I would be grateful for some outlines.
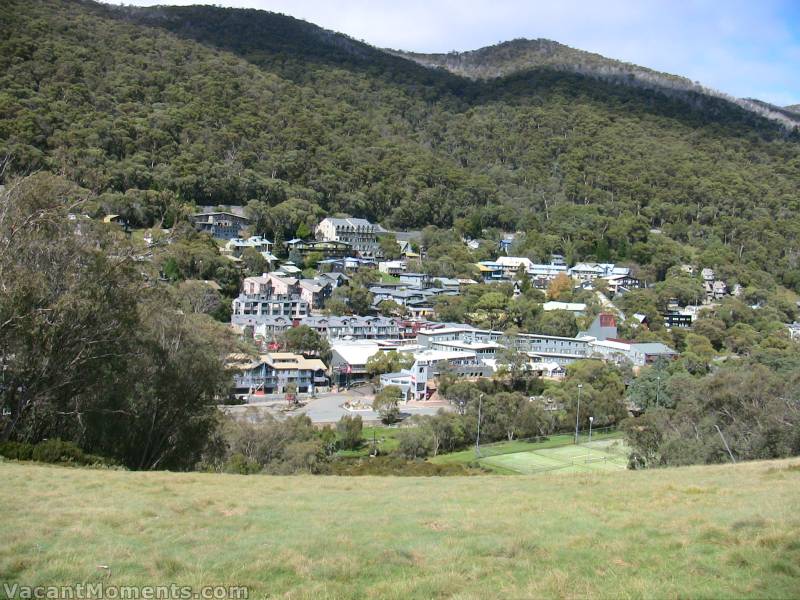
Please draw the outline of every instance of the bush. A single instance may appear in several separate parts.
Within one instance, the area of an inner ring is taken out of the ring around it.
[[[35,461],[49,463],[69,463],[81,465],[110,465],[114,462],[102,457],[86,453],[74,443],[55,438],[41,442],[33,447],[31,459]]]
[[[349,450],[354,450],[359,448],[363,442],[362,436],[363,426],[362,418],[359,414],[354,416],[346,415],[341,417],[336,427],[339,444],[342,449]]]
[[[421,427],[412,427],[401,431],[398,436],[399,440],[398,454],[407,459],[412,459],[425,458],[431,451],[433,443],[429,434]]]
[[[329,471],[331,475],[348,476],[454,476],[477,475],[484,473],[478,468],[472,468],[459,464],[435,464],[422,460],[407,460],[400,457],[382,456],[384,457],[348,459],[338,459],[330,464]]]
[[[224,470],[227,473],[247,475],[258,473],[261,469],[260,465],[257,462],[249,460],[241,453],[235,453],[230,458],[225,465]]]
[[[20,442],[8,441],[0,443],[0,456],[15,460],[31,460],[34,446],[28,443]]]

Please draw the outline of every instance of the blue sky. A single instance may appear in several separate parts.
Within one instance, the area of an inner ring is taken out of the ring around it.
[[[740,97],[754,97],[780,105],[800,103],[800,0],[607,0],[603,1],[569,0],[215,0],[126,0],[126,4],[210,4],[257,8],[292,15],[378,46],[425,52],[440,52],[469,50],[520,37],[552,39],[580,49],[686,77],[723,92]]]

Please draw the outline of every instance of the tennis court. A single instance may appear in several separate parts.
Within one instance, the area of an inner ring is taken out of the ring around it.
[[[565,473],[615,471],[625,469],[627,465],[627,449],[622,439],[605,439],[577,445],[569,445],[486,457],[480,460],[481,464],[523,474],[528,474],[544,472]]]

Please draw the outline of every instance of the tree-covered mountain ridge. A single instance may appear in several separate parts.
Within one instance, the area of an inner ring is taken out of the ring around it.
[[[265,12],[208,6],[141,8],[109,6],[83,0],[11,0],[0,5],[0,159],[4,181],[38,170],[54,172],[93,193],[94,214],[121,213],[134,225],[171,224],[192,205],[250,205],[261,234],[293,236],[299,222],[313,224],[326,214],[345,212],[398,228],[451,227],[472,238],[500,230],[525,232],[516,251],[545,261],[551,252],[645,264],[693,259],[737,273],[738,280],[762,277],[800,287],[800,146],[797,133],[724,100],[691,92],[678,96],[546,67],[517,72],[502,78],[472,79],[424,66],[293,18]]]
[[[229,48],[246,57],[255,39],[260,51],[285,52],[335,62],[357,62],[374,65],[383,64],[403,71],[409,67],[392,60],[392,56],[408,59],[427,68],[441,68],[458,76],[476,79],[504,77],[536,68],[547,68],[605,79],[621,84],[656,89],[666,94],[679,95],[687,92],[721,98],[791,128],[800,124],[800,116],[788,113],[784,109],[759,100],[733,97],[681,76],[666,73],[581,50],[547,39],[517,39],[470,51],[435,54],[408,52],[403,50],[379,49],[341,33],[329,30],[290,16],[251,9],[240,9],[253,20],[231,19],[230,13],[210,12],[204,14],[205,26],[198,28],[190,23],[191,6],[188,12],[177,7],[158,6],[149,8],[119,7],[117,14],[123,14],[134,22],[162,27],[179,34],[212,43],[220,41],[214,31],[224,29],[234,20],[239,30],[238,39],[232,40]]]
[[[405,57],[427,67],[440,68],[461,76],[477,79],[487,79],[504,77],[527,70],[545,67],[605,79],[626,85],[657,89],[668,94],[678,94],[692,92],[724,99],[766,117],[777,121],[790,128],[800,125],[800,114],[791,114],[791,107],[782,108],[756,99],[733,97],[681,76],[658,71],[630,63],[608,58],[599,54],[576,49],[552,40],[521,38],[470,51],[442,53],[425,53],[387,50],[395,55]]]

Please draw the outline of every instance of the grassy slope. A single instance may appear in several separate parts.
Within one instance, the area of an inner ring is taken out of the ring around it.
[[[35,584],[64,584],[80,581],[138,584],[171,582],[194,585],[226,583],[252,586],[250,598],[284,594],[293,598],[330,597],[551,597],[796,597],[800,584],[800,462],[796,460],[602,475],[453,478],[364,478],[282,477],[96,471],[0,463],[4,515],[0,523],[0,579]]]

